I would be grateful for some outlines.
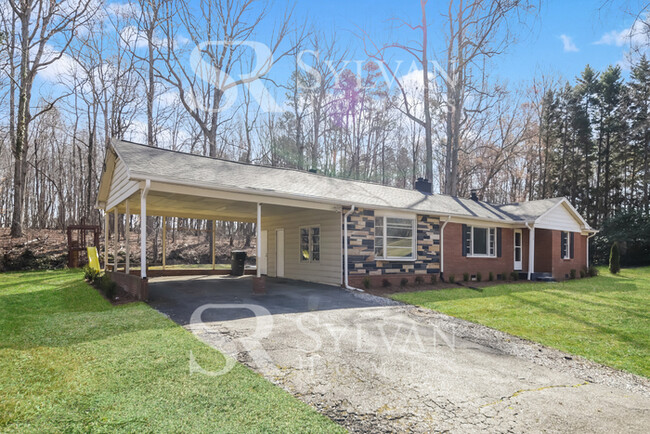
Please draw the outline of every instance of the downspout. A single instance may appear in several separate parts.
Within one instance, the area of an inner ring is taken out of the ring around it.
[[[349,286],[349,281],[348,276],[349,272],[348,255],[348,218],[355,210],[355,205],[352,205],[350,210],[344,214],[344,225],[343,223],[344,229],[344,288],[346,289],[364,292],[363,290]]]
[[[586,266],[588,270],[590,265],[589,256],[589,240],[597,234],[599,232],[593,232],[591,235],[587,236],[586,245]]]
[[[450,221],[452,217],[449,214],[447,218],[441,227],[440,232],[440,273],[441,281],[443,277],[444,279],[444,230],[446,226]]]
[[[532,275],[534,272],[534,243],[535,245],[534,222],[531,226],[528,222],[525,222],[525,226],[529,229],[529,250],[528,259],[529,259],[527,280],[531,280]]]

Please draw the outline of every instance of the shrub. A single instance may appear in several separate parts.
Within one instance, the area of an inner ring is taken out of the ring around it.
[[[593,266],[590,266],[588,270],[588,274],[590,277],[594,277],[598,276],[599,272],[597,268]]]
[[[580,277],[581,279],[586,277],[588,272],[586,269],[581,269],[580,272]]]
[[[430,283],[433,285],[437,284],[437,274],[431,274],[430,279]]]
[[[491,282],[494,281],[494,277],[495,277],[493,272],[489,272],[488,276],[488,280]]]
[[[422,285],[424,282],[424,277],[420,275],[417,275],[414,280],[417,285]]]
[[[464,282],[468,282],[469,281],[469,277],[470,277],[469,273],[465,272],[464,274],[463,272],[463,280]]]
[[[110,278],[106,273],[99,278],[99,289],[104,293],[106,297],[112,300],[116,294],[117,284],[113,281]]]
[[[448,278],[448,282],[452,284],[455,283],[455,277],[452,273]]]
[[[610,273],[614,274],[618,274],[620,271],[620,253],[618,243],[614,242],[611,247],[609,261],[609,269]]]
[[[365,276],[362,281],[362,285],[363,285],[365,289],[369,289],[371,284],[370,279],[368,276]]]
[[[571,269],[570,272],[570,279],[576,279],[576,277],[577,273],[575,269]]]
[[[409,282],[408,279],[409,278],[403,277],[400,281],[400,286],[403,287],[407,286]]]
[[[390,280],[389,280],[385,278],[382,281],[382,286],[385,287],[390,287],[391,285],[391,284]]]
[[[508,281],[508,278],[509,276],[507,272],[502,272],[501,275],[501,279],[504,281]]]
[[[519,277],[519,274],[517,272],[513,271],[510,274],[511,278],[513,281],[517,281]]]
[[[99,272],[92,268],[88,265],[87,265],[83,268],[84,276],[85,280],[91,283],[96,282],[94,281],[98,278]]]

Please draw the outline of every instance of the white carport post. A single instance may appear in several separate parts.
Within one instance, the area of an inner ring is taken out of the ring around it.
[[[114,235],[113,233],[114,238],[113,242],[114,246],[114,264],[113,271],[117,273],[118,267],[118,249],[119,251],[118,240],[119,236],[118,235],[118,221],[119,215],[117,205],[114,210]]]
[[[212,220],[212,267],[212,271],[216,269],[215,257],[215,253],[216,247],[215,248],[216,234],[216,220]]]
[[[110,231],[109,222],[109,215],[108,210],[104,210],[104,221],[105,219],[104,226],[105,232],[104,255],[104,271],[108,271],[108,260],[109,238],[109,229]]]
[[[125,202],[125,273],[129,275],[130,269],[130,246],[129,242],[130,234],[130,215],[129,202],[127,199]]]
[[[141,211],[140,215],[141,237],[141,277],[142,279],[146,279],[147,275],[146,268],[147,268],[146,257],[146,243],[147,239],[146,218],[146,200],[147,196],[150,186],[150,180],[146,180],[144,188],[141,191]]]
[[[162,218],[162,270],[164,271],[166,268],[166,218],[164,215]]]
[[[259,279],[261,276],[261,269],[260,265],[261,251],[261,203],[257,203],[257,215],[256,238],[256,275]]]
[[[532,276],[534,272],[534,264],[535,242],[535,233],[534,222],[530,227],[527,222],[526,226],[529,230],[529,258],[528,271],[528,280],[531,280]]]

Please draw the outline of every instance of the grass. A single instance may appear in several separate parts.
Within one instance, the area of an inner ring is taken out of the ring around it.
[[[80,271],[1,273],[0,290],[0,432],[241,432],[344,431],[339,426],[252,371],[238,364],[228,374],[215,377],[189,373],[189,351],[205,370],[216,370],[223,366],[224,358],[220,353],[204,344],[188,332],[143,303],[138,303],[114,307],[84,282]]]
[[[483,288],[483,292],[462,288],[394,294],[394,299],[438,311],[484,325],[620,369],[650,378],[650,267],[631,269],[623,269],[619,275],[613,276],[602,268],[600,276],[557,283],[517,283]]]

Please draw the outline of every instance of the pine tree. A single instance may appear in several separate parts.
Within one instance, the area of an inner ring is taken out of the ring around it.
[[[646,215],[650,214],[650,199],[649,194],[650,170],[650,62],[644,54],[632,69],[628,91],[630,103],[630,122],[631,126],[630,139],[633,145],[633,153],[632,160],[634,165],[632,170],[633,176],[631,194],[637,198],[629,204],[633,206],[638,206],[644,211]]]
[[[620,271],[620,254],[618,244],[616,241],[612,245],[610,252],[609,265],[609,269],[610,273],[614,274],[618,274]]]

